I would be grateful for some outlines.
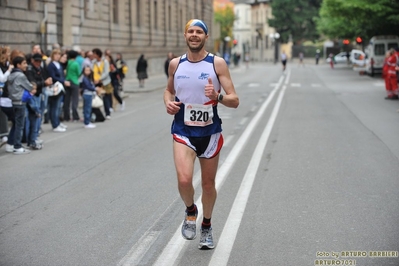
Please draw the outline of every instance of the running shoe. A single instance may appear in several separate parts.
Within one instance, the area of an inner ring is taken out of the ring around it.
[[[197,209],[195,215],[187,215],[187,211],[186,210],[185,217],[185,218],[183,222],[181,231],[182,233],[183,238],[184,238],[187,240],[191,240],[195,239],[196,235],[196,222],[198,210]]]
[[[206,229],[201,228],[200,232],[201,234],[200,238],[200,242],[198,246],[199,249],[213,249],[214,247],[213,236],[212,232],[212,228]]]

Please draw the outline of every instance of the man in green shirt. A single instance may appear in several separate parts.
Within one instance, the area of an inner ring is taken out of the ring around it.
[[[80,120],[79,115],[77,110],[79,101],[79,78],[81,74],[79,63],[75,60],[78,55],[77,51],[72,50],[68,52],[68,61],[66,71],[66,80],[70,81],[70,87],[66,87],[65,90],[64,104],[63,108],[64,114],[64,121],[70,121],[70,107],[72,103],[72,113],[73,121],[77,122]]]

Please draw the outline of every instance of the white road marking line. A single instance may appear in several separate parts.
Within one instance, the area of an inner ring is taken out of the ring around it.
[[[311,84],[311,87],[321,87],[321,84]]]
[[[289,71],[286,77],[285,83],[283,84],[288,85],[289,80],[290,78],[291,72]]]
[[[175,201],[180,199],[180,195],[177,195],[176,200],[171,203],[168,207],[150,227],[137,242],[122,259],[118,264],[118,266],[130,266],[139,265],[140,261],[144,256],[153,244],[157,239],[159,234],[154,233],[159,231],[152,230],[158,222],[160,218],[164,216],[165,213],[169,212],[169,209],[173,206]],[[201,173],[199,169],[195,174],[193,178],[193,186],[195,187],[199,186]],[[229,136],[227,141],[228,143],[233,136]],[[198,206],[198,210],[202,209],[202,205]]]
[[[241,151],[245,145],[255,128],[259,121],[263,116],[263,114],[268,106],[272,100],[276,92],[281,85],[284,78],[283,75],[276,86],[272,91],[267,99],[258,111],[257,113],[251,121],[247,128],[240,137],[234,146],[224,162],[218,170],[218,173],[216,179],[216,186],[217,192],[223,184],[228,174],[233,166]],[[184,246],[186,242],[181,235],[181,226],[179,226],[173,236],[168,243],[155,263],[154,266],[162,266],[175,265],[175,262]],[[199,226],[201,221],[202,213],[202,208],[201,197],[195,202],[198,208],[197,225]]]
[[[254,152],[243,179],[224,228],[221,235],[209,264],[211,266],[216,266],[227,265],[237,234],[250,194],[262,156],[264,152],[268,140],[281,105],[286,88],[285,84],[280,92],[278,98],[271,115]]]
[[[137,242],[130,250],[128,254],[118,263],[118,266],[136,265],[135,263],[139,262],[145,254],[146,252],[155,241],[158,237],[160,235],[160,231],[147,231]]]
[[[250,83],[249,82],[248,87],[258,87],[261,85],[258,83]]]
[[[291,83],[291,87],[301,87],[301,84],[299,83]]]

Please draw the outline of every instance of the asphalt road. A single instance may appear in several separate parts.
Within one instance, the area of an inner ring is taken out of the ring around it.
[[[241,102],[237,109],[220,107],[225,145],[222,150],[217,179],[218,197],[212,219],[216,248],[208,251],[197,250],[199,238],[192,241],[183,240],[179,232],[184,213],[184,206],[177,191],[170,130],[172,117],[166,114],[162,99],[163,90],[133,93],[126,100],[126,110],[114,112],[111,120],[101,123],[93,130],[84,129],[81,123],[69,123],[67,133],[54,133],[47,124],[41,137],[45,142],[44,149],[27,155],[15,156],[0,150],[0,265],[66,266],[117,265],[325,265],[340,265],[399,265],[399,140],[399,101],[386,101],[383,80],[359,75],[346,66],[338,66],[333,70],[327,65],[307,65],[303,68],[294,63],[288,63],[288,70],[283,74],[280,65],[254,64],[247,69],[243,66],[230,70]],[[197,164],[195,171],[196,200],[200,206],[200,181]]]

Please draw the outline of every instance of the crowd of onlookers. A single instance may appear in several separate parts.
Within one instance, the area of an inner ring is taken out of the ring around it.
[[[1,146],[5,146],[6,152],[17,154],[28,154],[32,150],[41,150],[44,142],[39,137],[43,123],[50,123],[53,131],[60,133],[67,131],[67,122],[83,122],[84,128],[91,129],[96,127],[95,122],[101,122],[107,119],[111,119],[111,114],[118,104],[121,111],[125,109],[125,103],[120,96],[123,80],[127,71],[127,67],[120,53],[113,58],[109,49],[102,51],[97,48],[83,52],[78,46],[71,49],[60,49],[59,44],[53,44],[53,49],[45,55],[39,45],[33,45],[30,53],[26,54],[18,50],[13,50],[9,47],[3,45],[0,50],[0,126]],[[80,101],[83,105],[81,115],[78,108]],[[26,143],[25,147],[21,143]]]

